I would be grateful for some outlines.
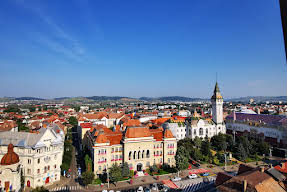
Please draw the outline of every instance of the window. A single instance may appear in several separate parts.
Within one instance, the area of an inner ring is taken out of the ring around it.
[[[30,174],[31,174],[31,169],[27,169],[27,173]]]
[[[39,174],[40,173],[40,169],[37,169],[37,173]]]
[[[130,150],[129,155],[129,160],[131,160],[131,158],[132,152]]]
[[[194,129],[194,135],[198,134],[196,133],[196,129]]]
[[[134,151],[133,159],[136,159],[136,151]]]
[[[138,151],[138,159],[140,159],[141,155],[140,156],[140,151]]]
[[[38,160],[38,165],[40,162],[40,158],[38,158],[37,162]]]
[[[150,157],[150,153],[148,149],[147,151],[146,156],[148,159]]]
[[[200,128],[199,131],[199,135],[203,135],[203,128]]]
[[[28,164],[31,164],[31,159],[28,159]]]
[[[101,171],[101,166],[99,166],[99,171]]]
[[[170,158],[168,158],[168,163],[170,163]]]
[[[142,158],[144,158],[144,149],[142,152]]]
[[[56,163],[54,166],[55,170],[57,166],[56,167]]]

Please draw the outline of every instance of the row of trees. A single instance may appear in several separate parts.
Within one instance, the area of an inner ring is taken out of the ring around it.
[[[252,159],[257,161],[259,155],[268,154],[270,148],[269,144],[265,142],[262,138],[255,137],[251,135],[239,136],[235,142],[231,135],[225,134],[220,133],[209,140],[206,136],[204,139],[197,137],[193,140],[186,138],[178,142],[178,147],[177,152],[175,157],[176,161],[176,166],[179,170],[183,170],[187,168],[190,160],[192,159],[198,161],[209,163],[212,163],[218,165],[222,164],[225,160],[224,156],[225,152],[230,152],[238,159],[243,161],[244,160]],[[211,150],[216,151],[216,155],[212,155]]]

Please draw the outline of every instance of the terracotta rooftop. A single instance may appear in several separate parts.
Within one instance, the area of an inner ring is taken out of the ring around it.
[[[151,137],[152,136],[151,132],[150,132],[148,127],[128,127],[125,134],[125,137],[130,138],[148,137]]]

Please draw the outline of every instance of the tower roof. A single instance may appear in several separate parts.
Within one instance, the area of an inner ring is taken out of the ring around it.
[[[19,162],[19,156],[14,152],[13,148],[14,148],[13,144],[10,143],[8,146],[8,152],[2,157],[1,162],[0,164],[3,165],[10,165],[15,164]]]
[[[214,90],[214,93],[212,97],[210,98],[213,99],[223,99],[221,95],[219,87],[217,82],[216,82]]]

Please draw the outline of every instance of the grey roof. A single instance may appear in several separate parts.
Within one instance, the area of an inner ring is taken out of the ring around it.
[[[267,172],[273,177],[277,180],[280,181],[282,181],[286,179],[286,177],[281,173],[273,167],[267,170]]]

